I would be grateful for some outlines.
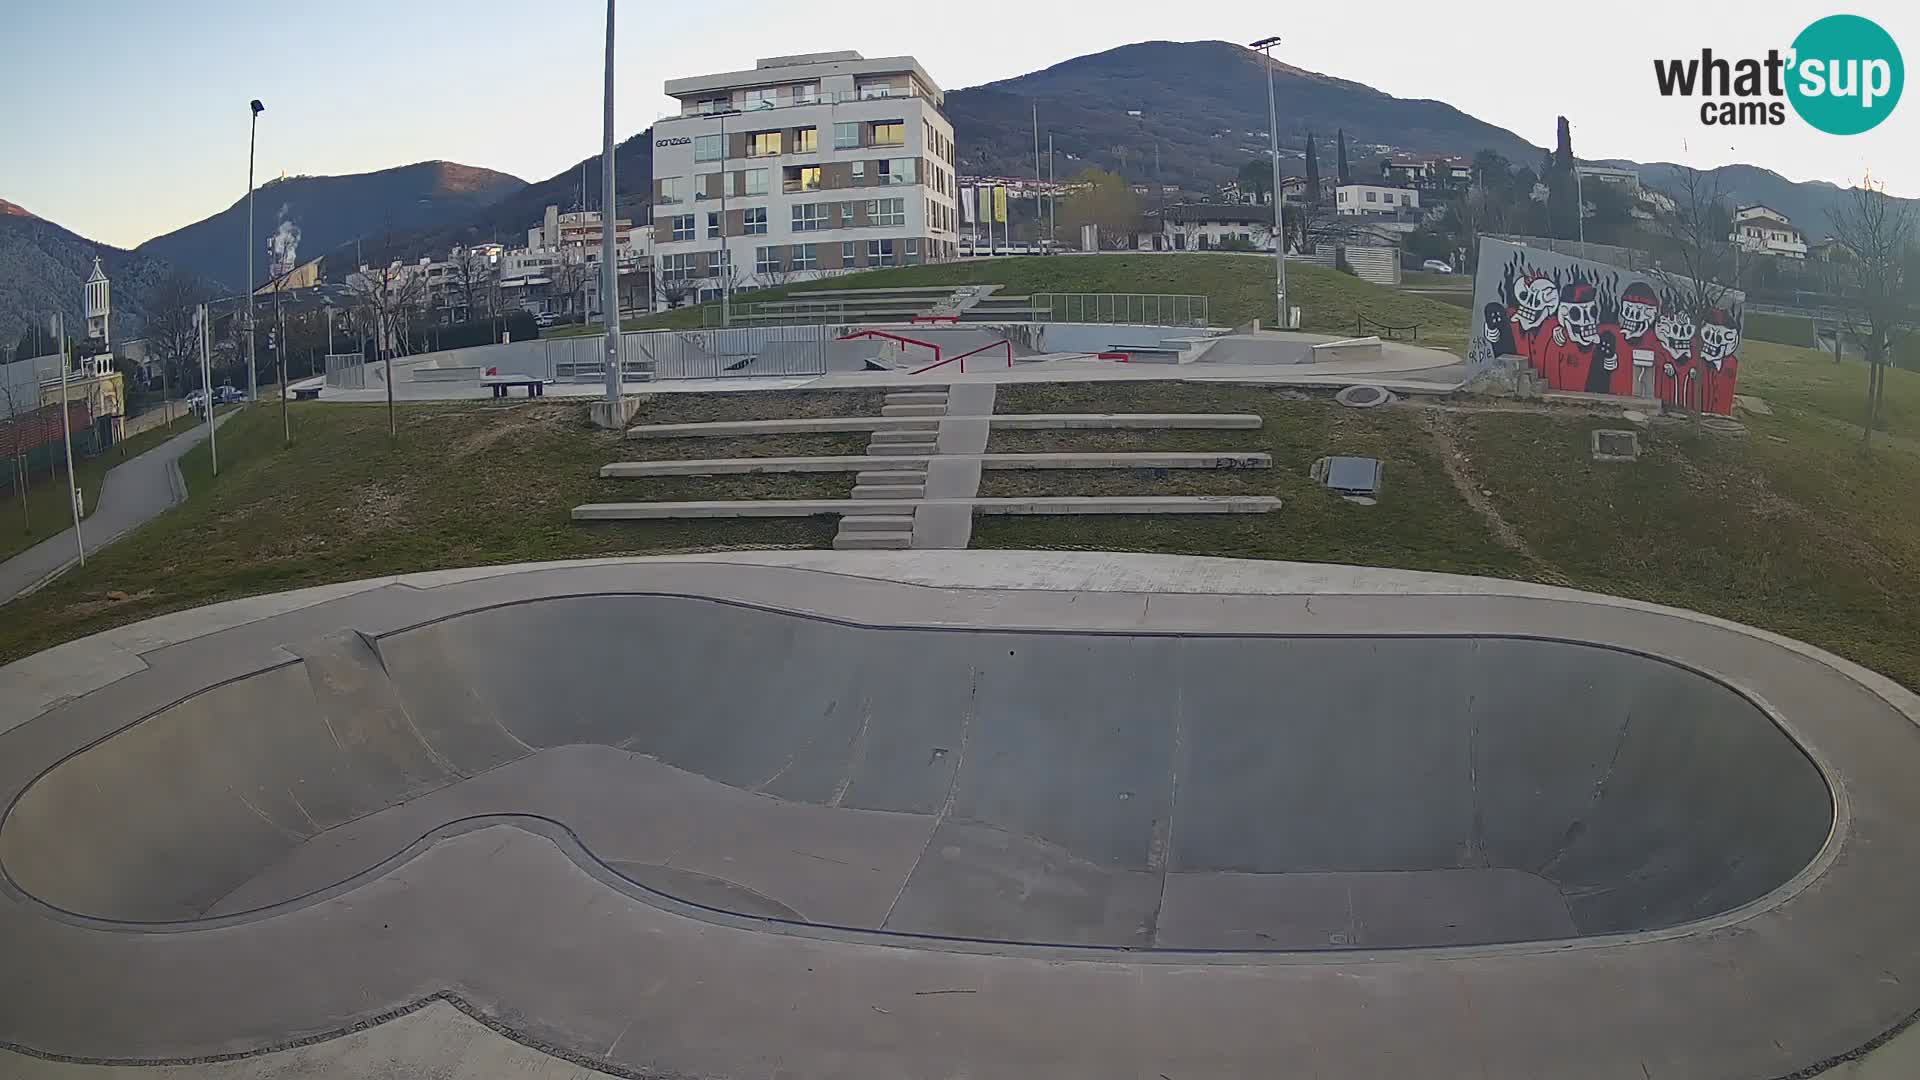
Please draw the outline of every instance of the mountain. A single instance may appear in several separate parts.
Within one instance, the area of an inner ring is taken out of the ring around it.
[[[1784,214],[1800,228],[1810,243],[1831,234],[1830,211],[1848,196],[1849,190],[1825,181],[1793,181],[1767,169],[1738,163],[1710,171],[1733,207],[1761,203]],[[1683,167],[1669,162],[1642,163],[1616,160],[1603,163],[1634,169],[1645,186],[1666,191],[1675,187]]]
[[[0,199],[0,345],[13,345],[30,324],[45,332],[49,314],[61,311],[70,330],[78,335],[84,326],[83,286],[96,255],[113,281],[114,336],[121,340],[137,335],[144,315],[145,294],[172,268],[165,261],[92,241],[51,222],[40,219],[15,204]]]
[[[301,176],[272,180],[260,186],[255,193],[255,277],[265,278],[269,237],[290,246],[297,262],[359,240],[374,242],[391,233],[402,233],[465,220],[527,186],[523,180],[502,172],[444,161],[429,161],[367,173],[336,176]],[[229,208],[210,217],[144,242],[135,251],[165,260],[220,283],[229,293],[243,290],[247,274],[247,199],[244,195]]]
[[[1032,107],[1038,101],[1043,131],[1052,132],[1056,151],[1068,155],[1056,167],[1076,171],[1086,163],[1118,171],[1132,179],[1208,189],[1230,177],[1248,158],[1265,155],[1268,123],[1267,60],[1247,49],[1221,41],[1183,42],[1151,41],[1075,58],[1031,74],[947,93],[947,112],[955,128],[962,172],[1027,176],[1033,168]],[[1542,150],[1522,137],[1434,100],[1397,98],[1364,85],[1272,61],[1283,153],[1301,158],[1305,131],[1330,145],[1338,129],[1346,130],[1356,173],[1375,171],[1375,160],[1387,148],[1416,153],[1468,155],[1489,147],[1519,162],[1537,162]]]

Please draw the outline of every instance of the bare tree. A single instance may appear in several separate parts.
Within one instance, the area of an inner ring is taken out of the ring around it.
[[[347,284],[353,295],[356,308],[372,328],[376,360],[383,363],[390,438],[397,438],[397,422],[394,408],[392,356],[408,343],[406,327],[420,306],[424,293],[424,275],[420,274],[417,267],[390,261],[376,267],[362,267],[348,277]]]
[[[586,267],[583,260],[572,258],[566,253],[562,253],[550,271],[554,294],[562,298],[563,310],[570,313],[575,310],[575,301],[582,300],[586,279]]]
[[[1895,330],[1915,325],[1915,292],[1920,285],[1914,278],[1916,230],[1914,204],[1888,196],[1884,186],[1869,179],[1853,189],[1829,212],[1834,236],[1852,257],[1836,264],[1836,277],[1845,284],[1845,295],[1867,328],[1865,347],[1870,369],[1862,444],[1871,447],[1871,436],[1878,419],[1890,343]]]
[[[483,301],[488,300],[490,284],[493,277],[493,265],[484,252],[471,248],[454,248],[449,257],[448,287],[451,293],[459,297],[465,310],[465,321],[479,317]]]
[[[1655,228],[1670,244],[1670,252],[1679,266],[1656,265],[1650,272],[1669,291],[1678,296],[1697,318],[1724,306],[1727,296],[1739,288],[1740,260],[1733,234],[1730,206],[1717,171],[1708,173],[1686,166],[1676,166],[1676,182],[1668,192],[1672,200],[1671,209],[1662,204],[1655,214]]]
[[[7,453],[14,469],[14,486],[18,496],[24,531],[31,536],[32,527],[27,496],[28,480],[28,450],[21,420],[21,404],[16,394],[16,383],[11,379],[0,375],[0,396],[6,401],[6,418],[0,422],[4,429]],[[34,382],[37,395],[37,378]]]
[[[145,325],[145,333],[149,349],[158,357],[161,373],[163,400],[168,427],[172,427],[171,398],[172,376],[176,370],[183,371],[194,363],[199,350],[199,330],[196,318],[198,306],[207,299],[206,292],[197,279],[185,271],[175,270],[166,275],[148,298]]]

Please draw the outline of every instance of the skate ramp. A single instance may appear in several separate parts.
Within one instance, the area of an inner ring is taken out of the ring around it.
[[[714,601],[666,596],[582,596],[487,609],[371,640],[349,631],[290,646],[297,661],[204,691],[84,749],[43,774],[0,821],[0,864],[18,888],[65,911],[118,921],[177,922],[258,911],[346,882],[435,836],[506,819],[566,831],[635,892],[740,915],[905,934],[1136,948],[1277,950],[1399,947],[1541,940],[1664,928],[1727,911],[1783,885],[1814,857],[1832,824],[1832,800],[1815,766],[1755,705],[1716,681],[1654,658],[1578,643],[1498,637],[1137,636],[860,627]]]

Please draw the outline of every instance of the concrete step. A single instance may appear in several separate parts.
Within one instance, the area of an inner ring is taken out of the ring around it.
[[[837,550],[909,550],[912,544],[912,532],[843,532],[836,536],[833,547]]]
[[[881,410],[882,416],[919,417],[930,417],[937,418],[945,415],[947,408],[946,404],[908,404],[902,405],[884,404]]]
[[[948,398],[947,390],[937,391],[900,391],[887,393],[882,405],[946,405]]]
[[[604,478],[628,478],[662,476],[702,476],[761,473],[840,473],[879,470],[925,470],[928,458],[924,456],[886,454],[882,455],[860,455],[633,461],[614,462],[602,467],[599,474]]]
[[[914,510],[964,507],[977,514],[1056,515],[1095,514],[1218,514],[1275,512],[1281,508],[1281,499],[1268,496],[1150,496],[1094,497],[1048,496],[1041,497],[932,499],[919,501]],[[795,517],[823,515],[898,515],[902,508],[900,499],[843,499],[725,500],[712,501],[603,503],[577,505],[571,512],[575,521],[650,520],[686,518]]]
[[[874,432],[870,439],[870,445],[880,445],[932,441],[937,434],[937,427],[914,430],[887,430]]]
[[[870,444],[869,454],[879,458],[899,456],[924,456],[931,457],[935,451],[935,443],[931,441],[911,443],[888,442]]]
[[[1263,419],[1257,414],[1210,413],[1190,414],[1120,413],[996,414],[988,418],[992,428],[1042,430],[1110,429],[1259,429]]]
[[[763,473],[854,473],[881,482],[922,478],[930,459],[933,443],[913,444],[883,443],[866,455],[629,461],[608,463],[599,470],[602,478],[630,478],[664,476],[702,476]],[[1115,469],[1156,468],[1223,471],[1272,468],[1271,455],[1261,452],[1224,451],[1204,452],[1149,452],[1079,452],[947,455],[957,459],[978,459],[987,470]],[[909,450],[916,445],[924,447],[924,452]]]
[[[868,416],[847,417],[823,417],[644,425],[628,428],[626,437],[636,439],[694,437],[728,437],[781,434],[917,430],[934,430],[939,421],[918,417]]]
[[[850,532],[911,532],[914,520],[912,514],[867,514],[842,517],[840,525],[841,535]]]
[[[923,498],[925,494],[925,484],[862,485],[858,485],[853,489],[850,497],[856,499],[900,499],[913,500]]]
[[[862,471],[856,474],[855,481],[857,485],[880,485],[893,484],[924,485],[927,476],[925,469],[875,469]]]

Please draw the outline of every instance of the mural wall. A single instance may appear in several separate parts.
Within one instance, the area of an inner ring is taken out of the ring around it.
[[[1717,306],[1697,311],[1697,290],[1685,279],[1649,274],[1483,237],[1474,292],[1474,334],[1469,353],[1469,363],[1490,368],[1505,358],[1521,359],[1549,389],[1642,397],[1690,410],[1724,414],[1731,413],[1743,327],[1744,294],[1728,289]]]

